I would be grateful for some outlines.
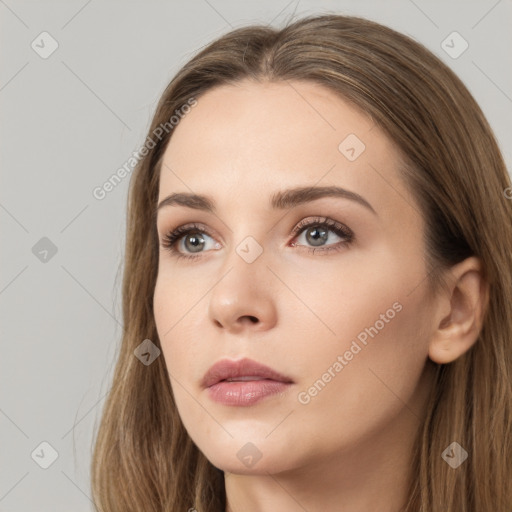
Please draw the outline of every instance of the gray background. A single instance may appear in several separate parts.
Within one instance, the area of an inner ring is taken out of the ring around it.
[[[2,64],[0,74],[2,186],[0,190],[0,217],[2,232],[0,291],[2,349],[0,360],[0,421],[2,462],[0,469],[0,511],[91,511],[89,468],[92,438],[109,386],[122,329],[120,292],[125,223],[125,205],[129,176],[102,200],[93,198],[92,189],[103,184],[143,143],[157,100],[174,73],[201,47],[217,36],[248,23],[259,22],[280,26],[295,11],[296,15],[325,12],[362,15],[415,37],[447,63],[463,80],[481,106],[496,134],[510,170],[512,133],[512,2],[507,0],[453,1],[258,1],[193,0],[188,2],[71,0],[66,2],[0,0]],[[440,45],[455,30],[470,44],[467,50],[454,60]],[[45,59],[31,47],[33,40],[47,51],[51,42],[38,36],[46,30],[58,43],[58,49]],[[50,462],[51,451],[40,443],[47,441],[59,456],[46,470],[38,464]],[[43,253],[49,243],[48,238],[58,252]]]

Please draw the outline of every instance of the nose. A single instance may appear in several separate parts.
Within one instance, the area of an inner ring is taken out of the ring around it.
[[[216,328],[235,334],[240,334],[246,331],[260,332],[270,329],[277,323],[277,316],[275,300],[277,280],[273,274],[267,267],[262,257],[249,264],[236,254],[229,261],[229,267],[223,278],[215,285],[210,296],[209,315]]]

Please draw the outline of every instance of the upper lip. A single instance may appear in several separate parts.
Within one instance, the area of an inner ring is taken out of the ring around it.
[[[203,378],[201,383],[204,388],[209,387],[225,379],[241,377],[254,376],[263,379],[268,379],[288,383],[294,382],[288,377],[283,375],[269,367],[248,358],[238,360],[234,360],[224,359],[217,362],[207,371]]]

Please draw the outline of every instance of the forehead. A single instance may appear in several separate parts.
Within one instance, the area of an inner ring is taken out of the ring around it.
[[[341,186],[362,195],[377,209],[399,213],[400,208],[409,208],[412,201],[398,175],[399,155],[393,143],[370,118],[331,90],[314,83],[294,81],[271,83],[242,82],[216,87],[198,98],[198,104],[176,125],[165,152],[161,171],[159,201],[172,192],[193,192],[216,197],[220,203],[257,201],[260,206],[273,191],[298,186]]]
[[[208,91],[198,99],[198,105],[183,118],[175,129],[167,148],[167,156],[173,161],[186,161],[190,163],[199,149],[201,157],[214,156],[219,159],[223,150],[229,150],[229,154],[225,155],[225,162],[233,162],[238,158],[257,157],[259,163],[266,158],[274,161],[302,157],[319,159],[317,151],[321,149],[337,156],[339,144],[350,132],[362,139],[374,128],[373,122],[331,91],[317,84],[300,82],[255,83],[248,80],[235,84],[221,86]],[[378,140],[372,140],[372,146],[383,146],[387,142],[383,136]],[[374,133],[371,138],[377,139]]]

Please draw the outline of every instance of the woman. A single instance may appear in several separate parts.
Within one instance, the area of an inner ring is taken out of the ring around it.
[[[324,510],[400,512],[510,511],[512,466],[512,213],[510,179],[490,126],[468,90],[449,68],[417,42],[375,22],[351,16],[322,15],[303,18],[280,30],[262,26],[236,29],[206,47],[180,70],[161,98],[130,185],[123,292],[124,336],[111,390],[103,412],[92,464],[93,497],[99,511],[221,511]]]

